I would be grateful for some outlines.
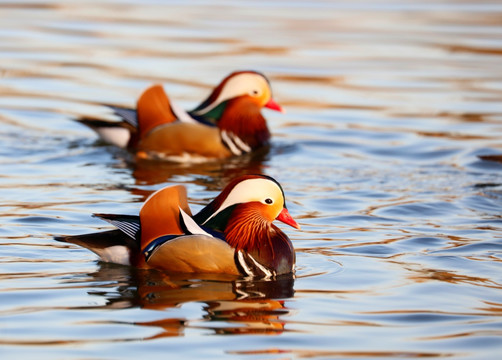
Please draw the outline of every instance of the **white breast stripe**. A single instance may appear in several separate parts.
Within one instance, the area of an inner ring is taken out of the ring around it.
[[[251,147],[240,139],[239,137],[232,133],[232,138],[234,142],[239,148],[245,152],[249,152],[251,151]]]
[[[238,149],[238,148],[233,142],[226,131],[224,130],[223,129],[220,133],[223,141],[229,148],[234,155],[241,155],[242,153],[242,151]]]
[[[274,276],[274,273],[273,273],[261,264],[254,259],[249,253],[248,256],[254,263],[266,276],[266,278],[269,278]]]
[[[187,123],[199,123],[194,119],[183,109],[180,106],[173,102],[171,102],[170,105],[173,112],[176,118],[182,122]]]
[[[244,258],[243,253],[242,251],[238,251],[237,254],[239,262],[239,263],[248,276],[252,276],[254,275],[252,271],[247,264]]]
[[[205,235],[209,237],[213,237],[213,236],[205,231],[187,214],[180,208],[179,209],[182,216],[182,219],[185,225],[185,226],[190,233],[194,235]]]

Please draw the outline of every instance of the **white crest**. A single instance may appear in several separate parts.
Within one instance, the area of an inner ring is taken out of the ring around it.
[[[205,223],[222,211],[230,206],[241,203],[253,202],[256,201],[265,203],[265,200],[270,199],[274,202],[281,201],[282,203],[280,208],[282,209],[284,202],[282,191],[278,184],[271,180],[263,178],[257,178],[253,179],[247,179],[237,184],[230,192],[218,210],[203,223]]]
[[[251,94],[255,91],[258,91],[253,95],[259,96],[263,93],[263,89],[267,89],[269,85],[266,79],[262,75],[255,73],[242,73],[232,77],[227,81],[216,100],[214,101],[206,107],[195,112],[196,115],[200,115],[206,113],[225,101],[246,94]]]

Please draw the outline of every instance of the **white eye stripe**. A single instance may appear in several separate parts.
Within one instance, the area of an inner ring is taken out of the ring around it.
[[[206,113],[225,101],[235,97],[250,93],[250,88],[255,88],[261,89],[268,88],[269,86],[267,81],[262,75],[254,73],[243,73],[234,76],[227,81],[222,90],[218,96],[216,100],[211,103],[206,107],[195,112],[196,115],[200,115]]]
[[[278,185],[274,181],[262,178],[257,178],[255,179],[247,179],[237,184],[231,191],[220,207],[203,223],[205,223],[222,211],[230,206],[241,203],[251,202],[255,201],[262,202],[266,199],[283,199],[282,191]]]

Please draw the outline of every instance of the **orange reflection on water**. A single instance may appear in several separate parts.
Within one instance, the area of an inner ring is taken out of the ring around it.
[[[284,300],[293,296],[294,279],[290,276],[271,281],[262,280],[258,281],[242,280],[230,275],[169,275],[153,270],[141,270],[107,264],[103,264],[99,271],[89,276],[100,281],[107,279],[129,278],[127,282],[121,281],[117,291],[93,292],[94,295],[105,297],[107,301],[104,308],[123,308],[138,307],[161,312],[195,302],[200,303],[205,314],[202,320],[192,321],[185,318],[168,317],[144,322],[135,322],[134,325],[160,328],[161,332],[154,335],[150,339],[173,336],[183,336],[185,328],[207,329],[217,334],[276,334],[284,331],[286,322],[281,318],[289,313]]]
[[[432,352],[414,352],[406,351],[408,352],[398,351],[393,352],[391,351],[327,351],[317,350],[297,349],[293,350],[274,348],[264,349],[244,351],[230,351],[229,354],[246,355],[279,354],[292,355],[296,358],[304,358],[308,359],[313,358],[379,358],[421,358],[450,357],[457,354],[452,354]]]
[[[215,186],[207,186],[212,183],[216,185],[217,190],[230,180],[238,176],[246,174],[254,174],[263,173],[263,163],[267,158],[270,148],[263,148],[256,152],[239,157],[223,161],[219,160],[209,161],[194,164],[188,163],[174,163],[162,161],[155,161],[143,159],[138,159],[133,165],[133,175],[138,185],[150,185],[168,182],[172,177],[191,176],[195,176],[200,179],[199,184],[205,185],[211,190],[215,189]]]

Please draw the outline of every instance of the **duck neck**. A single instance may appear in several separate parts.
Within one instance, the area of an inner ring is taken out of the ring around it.
[[[228,244],[237,250],[243,250],[249,252],[258,250],[263,246],[273,248],[273,246],[270,234],[272,231],[272,224],[261,216],[259,212],[251,206],[244,207],[240,206],[236,206],[224,229],[225,239]]]
[[[228,100],[224,109],[217,123],[219,129],[235,135],[249,146],[254,149],[267,144],[270,138],[270,133],[265,118],[261,115],[260,108],[254,103],[243,97]]]

